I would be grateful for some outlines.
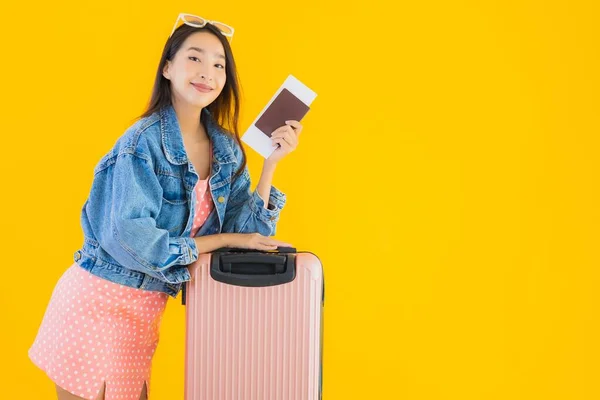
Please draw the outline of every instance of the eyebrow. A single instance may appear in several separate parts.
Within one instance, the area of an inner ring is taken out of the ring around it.
[[[192,46],[187,49],[188,51],[193,50],[197,51],[201,53],[205,53],[205,51],[204,49]],[[219,58],[226,59],[224,55],[217,53],[214,54]]]

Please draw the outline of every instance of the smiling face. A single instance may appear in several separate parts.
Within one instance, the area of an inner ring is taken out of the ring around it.
[[[209,32],[201,31],[190,35],[181,46],[172,60],[168,60],[163,70],[163,76],[170,81],[172,95],[175,102],[184,102],[195,107],[204,108],[213,102],[220,94],[226,84],[226,63],[225,52],[219,39]]]

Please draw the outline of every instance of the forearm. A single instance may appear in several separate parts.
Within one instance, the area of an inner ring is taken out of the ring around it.
[[[264,208],[268,208],[270,194],[271,190],[272,182],[275,170],[276,164],[269,163],[268,161],[264,161],[262,172],[256,189],[259,195],[264,201]]]
[[[199,254],[208,253],[220,248],[227,247],[231,246],[232,242],[233,234],[229,233],[219,233],[221,234],[208,235],[196,237],[194,239]]]

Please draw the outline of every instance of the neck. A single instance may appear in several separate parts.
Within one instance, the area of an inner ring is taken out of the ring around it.
[[[193,106],[186,102],[173,99],[172,103],[178,120],[183,138],[188,139],[200,140],[209,138],[201,122],[202,110],[204,108]]]

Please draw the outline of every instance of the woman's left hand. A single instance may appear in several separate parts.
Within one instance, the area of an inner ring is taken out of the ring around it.
[[[302,130],[302,126],[298,121],[292,120],[288,120],[285,125],[273,131],[271,138],[273,145],[279,145],[275,151],[265,160],[270,163],[275,164],[281,160],[284,157],[296,149],[299,142],[299,136]]]

